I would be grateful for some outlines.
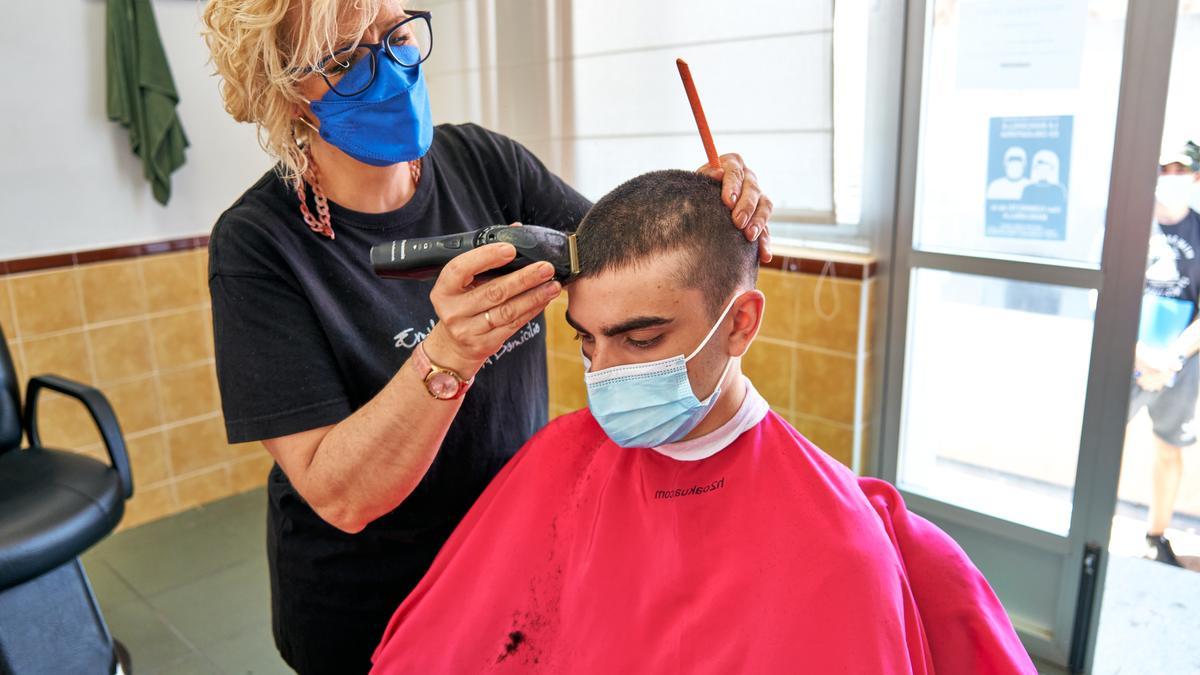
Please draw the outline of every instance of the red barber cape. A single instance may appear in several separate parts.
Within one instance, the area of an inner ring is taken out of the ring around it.
[[[622,449],[610,441],[586,409],[555,420],[526,444],[489,486],[441,550],[428,573],[395,613],[374,656],[374,673],[794,673],[1035,673],[996,595],[960,548],[941,530],[907,510],[894,487],[874,479],[859,479],[772,413],[717,454],[699,461],[679,461],[647,449]]]

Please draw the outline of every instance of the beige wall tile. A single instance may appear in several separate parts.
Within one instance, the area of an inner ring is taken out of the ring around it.
[[[107,466],[111,466],[111,460],[106,447],[102,442],[98,442],[74,448],[62,448],[85,456],[95,460]]]
[[[148,374],[153,371],[152,353],[148,326],[145,319],[136,319],[128,322],[97,328],[88,328],[87,337],[91,346],[98,383],[103,384],[116,380],[136,377]]]
[[[795,275],[799,278],[798,293],[799,308],[798,319],[798,340],[803,344],[854,354],[858,349],[858,333],[862,282],[826,278],[822,281],[815,275]]]
[[[93,379],[92,364],[82,330],[49,337],[33,338],[23,341],[21,346],[24,356],[24,366],[28,375],[53,374],[90,384]]]
[[[208,252],[207,247],[190,252],[194,260],[194,265],[200,291],[201,301],[205,303],[210,303],[211,299],[208,281]]]
[[[550,399],[550,406],[573,411],[587,406],[586,389],[583,378],[584,370],[582,362],[578,356],[574,358],[550,354],[548,360]]]
[[[766,295],[766,304],[760,336],[792,341],[797,340],[799,302],[798,298],[799,278],[804,275],[793,273],[787,273],[771,269],[764,269],[759,272],[757,287]]]
[[[224,426],[218,417],[169,428],[166,433],[172,475],[179,476],[228,462],[231,456],[230,449],[226,442]]]
[[[125,515],[122,520],[119,529],[126,529],[173,514],[179,510],[178,502],[175,494],[174,485],[170,484],[163,485],[148,489],[140,489],[135,485],[134,496],[125,503]]]
[[[878,295],[880,286],[877,279],[873,278],[865,281],[863,287],[863,291],[865,295],[866,309],[866,330],[865,341],[866,349],[871,350],[873,348],[877,323],[879,306],[879,300]]]
[[[228,467],[220,466],[206,472],[178,480],[175,484],[180,509],[187,509],[229,496],[233,493],[232,481]]]
[[[875,361],[872,354],[867,354],[861,357],[863,361],[863,381],[861,387],[863,406],[862,419],[859,421],[864,423],[870,419],[874,409],[874,395],[873,388],[876,380],[875,375]]]
[[[796,353],[794,404],[792,408],[796,413],[819,417],[846,424],[854,423],[854,406],[856,386],[855,357],[820,352],[798,346]]]
[[[565,319],[567,304],[565,298],[559,297],[547,307],[545,313],[547,328],[547,347],[549,351],[565,356],[572,356],[579,354],[579,342],[574,339],[575,331],[567,323]]]
[[[264,445],[258,441],[249,442],[230,445],[230,453],[232,458],[243,458],[264,455],[270,456]]]
[[[6,338],[10,340],[15,338],[17,334],[12,307],[12,302],[10,292],[10,280],[6,277],[0,277],[0,326]]]
[[[788,418],[789,422],[803,435],[829,455],[848,467],[853,467],[854,445],[854,437],[853,428],[826,420],[802,415],[791,414]]]
[[[85,406],[77,400],[51,391],[43,390],[38,396],[37,413],[39,434],[43,446],[62,449],[72,449],[81,450],[101,442],[102,438],[95,424]]]
[[[166,442],[164,432],[156,431],[149,434],[126,440],[126,445],[132,467],[135,489],[161,482],[169,478],[170,474],[167,457]]]
[[[92,323],[121,319],[144,314],[147,307],[146,293],[136,259],[82,266],[78,268],[85,319]]]
[[[240,493],[260,486],[265,485],[269,471],[273,465],[272,457],[264,453],[237,460],[230,467],[231,480],[233,492]]]
[[[83,323],[82,306],[77,286],[75,268],[45,272],[11,276],[12,299],[16,317],[17,335],[28,336],[80,327]]]
[[[153,376],[147,376],[141,379],[108,386],[101,389],[112,405],[124,433],[130,434],[136,433],[160,426],[163,422],[160,397],[156,380]]]
[[[205,415],[218,410],[219,402],[216,390],[214,367],[210,362],[159,373],[159,381],[164,419],[168,423]]]
[[[766,399],[774,410],[789,410],[792,406],[792,383],[794,368],[793,347],[770,342],[759,339],[752,344],[749,350],[742,358],[742,372],[751,379],[756,390]]]
[[[158,368],[163,369],[172,368],[201,361],[212,356],[210,348],[211,337],[206,335],[208,328],[206,321],[209,311],[205,308],[197,308],[192,310],[150,318],[149,322],[155,357]]]
[[[7,348],[15,370],[18,384],[22,397],[27,383],[27,371],[25,367],[22,348],[21,345],[7,338],[4,342]]]
[[[201,287],[196,258],[193,252],[182,252],[147,256],[139,259],[145,281],[150,312],[155,312],[186,307],[200,304],[206,300],[208,295]]]

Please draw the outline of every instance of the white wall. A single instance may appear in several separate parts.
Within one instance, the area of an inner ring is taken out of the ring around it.
[[[154,201],[139,160],[130,150],[128,131],[107,119],[105,84],[105,3],[101,0],[72,0],[68,2],[6,2],[4,22],[0,22],[0,41],[9,56],[1,77],[0,92],[0,260],[208,233],[218,215],[273,163],[258,146],[252,125],[237,124],[224,111],[200,31],[201,1],[155,0],[153,5],[181,103],[177,109],[191,143],[183,167],[172,175],[172,197],[166,208]]]
[[[832,207],[832,37],[833,3],[829,0],[760,0],[732,5],[716,0],[608,0],[427,0],[423,6],[433,12],[434,50],[426,66],[434,118],[443,122],[474,121],[519,140],[588,197],[595,200],[626,179],[646,171],[671,167],[692,170],[706,159],[674,63],[677,56],[690,63],[719,152],[739,152],[755,170],[778,210],[820,214],[821,222],[830,222]]]

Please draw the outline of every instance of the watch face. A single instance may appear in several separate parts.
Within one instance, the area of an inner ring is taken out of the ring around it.
[[[431,374],[427,382],[428,389],[432,395],[439,399],[447,400],[453,398],[457,395],[459,388],[459,382],[455,377],[447,373],[440,372],[436,372]]]

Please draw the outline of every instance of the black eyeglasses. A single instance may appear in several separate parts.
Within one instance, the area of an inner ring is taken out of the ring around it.
[[[369,88],[374,81],[377,70],[377,54],[381,51],[398,64],[405,67],[416,67],[428,58],[432,50],[433,40],[430,11],[406,10],[407,17],[385,32],[382,42],[369,44],[360,44],[355,47],[340,50],[322,60],[314,69],[336,95],[347,97],[355,96]]]

